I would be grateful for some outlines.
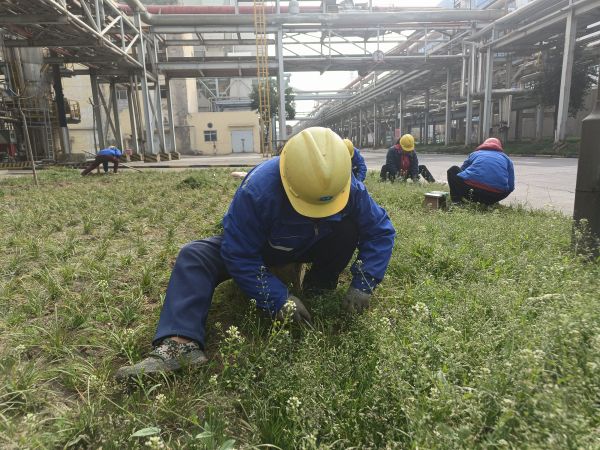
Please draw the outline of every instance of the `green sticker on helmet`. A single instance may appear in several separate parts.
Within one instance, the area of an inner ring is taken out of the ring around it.
[[[333,196],[323,196],[318,199],[322,202],[327,202],[331,200],[332,200]]]

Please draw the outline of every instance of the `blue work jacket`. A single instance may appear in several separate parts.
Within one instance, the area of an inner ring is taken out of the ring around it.
[[[354,154],[351,160],[352,167],[352,171],[355,177],[361,182],[365,180],[367,173],[367,167],[364,159],[359,150],[355,146],[354,150]]]
[[[122,156],[122,152],[117,148],[114,148],[111,147],[100,150],[97,154],[99,156],[109,156],[113,157],[118,158]]]
[[[501,193],[512,192],[514,189],[514,168],[511,160],[503,151],[482,149],[471,153],[464,162],[458,175],[469,185],[478,188],[493,192]]]
[[[356,222],[359,232],[358,256],[351,269],[353,275],[352,286],[369,294],[382,280],[390,259],[394,242],[395,230],[385,210],[372,199],[363,183],[352,177],[349,200],[346,206],[340,213],[321,219],[315,219],[303,216],[295,211],[288,200],[281,181],[279,169],[279,156],[257,166],[248,174],[237,191],[223,220],[224,231],[221,254],[229,273],[248,297],[256,300],[258,306],[274,314],[284,305],[289,296],[286,285],[268,271],[261,255],[267,246],[284,251],[299,259],[318,241],[331,234],[332,224],[348,216]]]

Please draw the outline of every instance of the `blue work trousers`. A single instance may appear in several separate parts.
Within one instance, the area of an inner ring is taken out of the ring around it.
[[[191,242],[182,247],[176,260],[168,286],[156,333],[154,339],[154,344],[169,336],[179,336],[188,338],[198,342],[201,347],[205,348],[205,325],[215,288],[221,283],[231,278],[226,268],[220,252],[223,236],[214,236],[205,239]],[[304,281],[304,290],[315,292],[336,288],[339,276],[349,262],[358,244],[358,229],[356,224],[351,218],[346,218],[334,224],[332,232],[318,241],[306,251],[293,254],[268,247],[263,250],[262,257],[267,266],[281,265],[294,262],[312,262],[311,270],[306,274]]]

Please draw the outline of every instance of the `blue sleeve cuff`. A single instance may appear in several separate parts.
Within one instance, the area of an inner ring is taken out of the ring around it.
[[[350,286],[368,294],[372,294],[375,288],[378,284],[377,280],[365,274],[361,274],[358,276],[354,276]]]

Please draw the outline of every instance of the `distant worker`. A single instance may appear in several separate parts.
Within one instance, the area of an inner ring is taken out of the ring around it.
[[[401,181],[406,181],[409,177],[415,182],[418,182],[420,173],[427,181],[432,183],[436,180],[424,165],[419,165],[418,157],[415,151],[415,144],[414,137],[410,134],[406,134],[397,140],[395,145],[389,148],[386,157],[386,164],[383,165],[380,173],[381,181],[385,181],[389,179],[389,181],[394,182],[396,177],[400,177]]]
[[[345,143],[351,156],[351,160],[352,172],[357,179],[362,182],[366,179],[367,171],[367,167],[363,157],[360,153],[359,149],[354,146],[351,140],[347,139],[344,139],[344,143]]]
[[[514,169],[512,160],[504,153],[501,141],[496,138],[490,138],[478,147],[475,152],[471,153],[461,167],[453,166],[448,169],[447,176],[452,201],[457,203],[464,199],[489,205],[499,202],[508,196],[514,189]]]
[[[113,162],[113,172],[117,174],[119,163],[119,159],[122,155],[122,151],[115,146],[110,146],[110,147],[100,150],[96,155],[95,159],[88,166],[88,167],[81,172],[81,175],[84,176],[88,174],[102,163],[103,168],[105,175],[109,170],[109,162]]]
[[[205,352],[205,326],[215,287],[231,277],[246,295],[274,318],[289,317],[297,322],[311,321],[311,315],[301,300],[290,293],[287,287],[269,268],[292,263],[313,263],[304,279],[302,292],[306,295],[316,295],[336,289],[340,275],[358,248],[358,255],[351,269],[353,278],[342,300],[342,307],[349,312],[360,312],[369,307],[372,292],[384,277],[392,252],[395,230],[386,212],[371,198],[364,185],[351,175],[351,159],[341,138],[330,129],[314,127],[303,130],[288,141],[279,157],[274,157],[251,170],[237,190],[223,220],[223,234],[191,242],[181,248],[172,272],[154,340],[154,349],[147,358],[137,364],[119,369],[116,376],[121,379],[146,373],[172,371],[184,366],[198,366],[208,361]]]

